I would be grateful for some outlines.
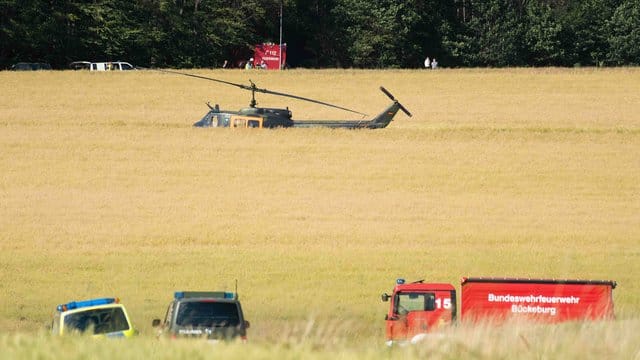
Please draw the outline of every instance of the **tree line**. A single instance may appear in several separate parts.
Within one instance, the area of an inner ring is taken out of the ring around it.
[[[184,68],[221,66],[225,60],[240,62],[251,56],[255,44],[266,42],[279,43],[281,8],[283,40],[287,45],[288,64],[294,67],[412,68],[421,66],[426,56],[437,58],[440,64],[451,67],[558,66],[609,66],[638,65],[640,61],[640,0],[168,0],[0,0],[0,69],[19,61],[47,62],[60,69],[77,60],[104,61],[128,61],[138,66]]]

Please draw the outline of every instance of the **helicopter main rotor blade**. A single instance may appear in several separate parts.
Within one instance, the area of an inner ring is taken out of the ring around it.
[[[336,105],[312,99],[294,95],[278,92],[273,91],[266,89],[257,88],[253,82],[251,82],[251,86],[235,83],[217,79],[204,76],[180,72],[176,71],[168,70],[157,69],[158,71],[191,77],[207,80],[230,85],[238,87],[242,89],[257,92],[292,98],[319,104],[339,109],[357,114],[364,116],[368,115],[360,112]]]
[[[367,114],[332,104],[312,99],[298,96],[284,93],[281,93],[264,89],[255,88],[255,91],[281,96],[288,97],[301,100],[319,104],[343,110],[364,116],[367,116]]]
[[[234,86],[247,90],[251,90],[251,86],[235,83],[217,79],[207,77],[198,75],[181,72],[169,70],[161,69],[153,69],[158,71],[163,72],[191,77],[207,80],[217,82]]]

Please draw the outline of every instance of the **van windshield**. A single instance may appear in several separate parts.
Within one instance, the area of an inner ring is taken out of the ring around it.
[[[237,303],[204,301],[192,301],[190,302],[184,302],[179,306],[176,319],[176,325],[180,326],[203,327],[231,327],[238,326],[240,321]]]
[[[95,309],[69,314],[64,317],[64,324],[65,328],[71,331],[77,331],[81,333],[88,332],[94,334],[101,334],[129,330],[129,324],[121,307],[113,307],[111,308],[107,308]]]

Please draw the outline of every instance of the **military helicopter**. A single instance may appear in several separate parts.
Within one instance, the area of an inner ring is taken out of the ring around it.
[[[234,86],[250,91],[252,96],[249,106],[238,111],[231,111],[221,110],[218,105],[212,106],[208,103],[209,110],[203,118],[192,125],[196,127],[268,128],[289,127],[300,128],[321,127],[355,129],[377,129],[387,127],[400,109],[409,117],[413,115],[387,90],[382,85],[379,89],[392,100],[391,104],[377,116],[372,119],[364,120],[293,120],[291,111],[287,108],[269,108],[257,107],[255,92],[287,97],[310,102],[343,110],[365,116],[366,114],[353,110],[321,101],[289,94],[259,88],[249,79],[250,85],[245,85],[203,76],[167,70],[161,70],[164,72],[182,75],[216,82]]]

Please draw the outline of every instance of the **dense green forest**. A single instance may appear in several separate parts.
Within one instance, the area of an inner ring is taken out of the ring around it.
[[[287,43],[289,66],[296,67],[412,68],[422,66],[425,56],[436,57],[442,67],[503,66],[603,66],[636,65],[640,64],[640,0],[266,0],[0,0],[0,70],[18,61],[42,61],[60,69],[77,60],[104,61],[122,60],[144,67],[219,67],[226,59],[235,63],[249,58],[256,43],[280,41],[280,12],[282,7],[283,42]]]

